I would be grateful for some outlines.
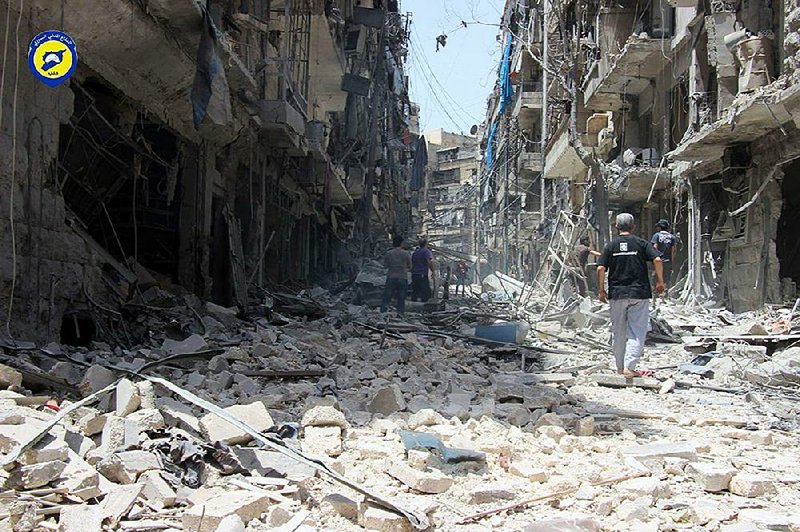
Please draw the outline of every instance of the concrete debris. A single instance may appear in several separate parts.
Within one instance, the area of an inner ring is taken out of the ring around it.
[[[214,332],[201,334],[199,319],[186,315],[191,327],[132,350],[59,346],[60,357],[81,362],[80,393],[117,383],[112,392],[93,405],[78,407],[21,456],[2,479],[5,489],[59,491],[45,495],[61,512],[37,516],[45,528],[84,531],[99,527],[203,530],[322,529],[412,530],[410,520],[318,479],[319,471],[278,452],[253,446],[251,434],[165,388],[106,367],[152,364],[150,371],[218,406],[260,432],[322,461],[338,474],[384,495],[397,497],[429,516],[434,527],[444,529],[470,512],[489,511],[558,493],[537,506],[537,521],[531,524],[529,512],[503,512],[484,518],[486,527],[499,530],[647,530],[670,521],[685,527],[742,526],[793,526],[786,508],[800,504],[795,488],[800,471],[789,456],[796,445],[791,408],[777,407],[766,388],[748,383],[747,371],[778,359],[785,374],[795,370],[794,354],[743,348],[729,341],[722,356],[706,355],[713,379],[679,373],[674,358],[696,359],[678,344],[647,351],[655,366],[673,364],[668,377],[626,379],[611,375],[609,354],[574,345],[549,345],[563,354],[525,350],[527,372],[520,370],[521,347],[474,345],[469,335],[451,337],[450,323],[461,310],[391,322],[384,337],[379,315],[361,306],[326,304],[326,316],[311,324],[285,315],[245,327],[237,310],[197,305],[198,313],[221,324]],[[0,397],[0,452],[8,454],[31,440],[57,413],[25,389],[25,378]],[[584,339],[601,335],[602,314],[591,308]],[[19,360],[48,369],[53,363],[23,352]],[[732,361],[730,372],[719,371],[723,359]],[[748,386],[748,394],[726,391]],[[570,325],[558,323],[561,336]]]

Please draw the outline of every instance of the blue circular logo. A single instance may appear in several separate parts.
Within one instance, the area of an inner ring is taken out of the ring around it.
[[[74,41],[70,36],[63,32],[56,30],[49,30],[39,34],[33,38],[29,46],[28,59],[29,68],[37,78],[48,86],[55,87],[67,80],[74,72],[78,62],[78,57]]]

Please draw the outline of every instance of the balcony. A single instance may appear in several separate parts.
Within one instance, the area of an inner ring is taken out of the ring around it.
[[[520,171],[523,176],[528,177],[534,174],[540,174],[544,169],[544,157],[542,151],[542,147],[540,142],[526,142],[525,151],[523,151],[520,156]]]
[[[582,180],[586,174],[587,168],[577,154],[574,148],[569,141],[569,134],[566,120],[564,120],[551,140],[545,151],[545,157],[544,174],[546,178],[559,179]]]
[[[651,80],[656,78],[667,62],[662,56],[662,47],[669,49],[669,40],[631,35],[620,52],[616,54],[602,54],[589,70],[583,83],[584,103],[585,108],[611,110],[620,109],[623,104],[623,95],[637,96],[650,86]]]
[[[609,180],[608,185],[609,208],[623,208],[631,204],[637,204],[645,202],[649,197],[651,188],[656,192],[667,190],[671,183],[671,171],[665,167],[661,167],[660,172],[656,162],[656,165],[631,166],[623,169],[616,179]]]
[[[304,155],[304,150],[302,146],[302,139],[306,132],[306,122],[304,116],[298,111],[286,100],[261,100],[258,104],[258,115],[262,123],[261,136],[276,147],[289,150],[289,155],[297,156]]]
[[[513,116],[518,116],[522,113],[533,111],[541,112],[543,105],[543,85],[541,81],[524,81],[517,87],[514,107],[513,112]]]

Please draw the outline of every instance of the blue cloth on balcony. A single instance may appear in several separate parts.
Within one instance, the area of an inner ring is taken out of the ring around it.
[[[232,123],[232,112],[229,87],[226,76],[224,66],[220,57],[218,32],[207,10],[203,8],[203,24],[201,37],[197,55],[197,67],[191,93],[191,101],[193,109],[193,120],[195,129],[198,129],[207,116],[212,123],[219,125],[226,125]]]

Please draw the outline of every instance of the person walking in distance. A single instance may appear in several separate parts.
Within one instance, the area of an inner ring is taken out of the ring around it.
[[[649,309],[652,292],[649,280],[647,262],[653,262],[657,279],[655,290],[658,294],[664,293],[663,265],[660,252],[646,241],[632,234],[634,227],[634,217],[628,213],[620,213],[616,219],[616,225],[619,235],[606,245],[599,259],[597,272],[598,290],[598,297],[601,302],[610,302],[610,313],[612,325],[612,345],[615,358],[617,372],[628,377],[649,375],[653,373],[636,371],[636,367],[642,355],[649,324]],[[605,288],[605,272],[608,271],[608,293]]]
[[[431,290],[429,276],[429,272],[433,272],[433,257],[432,252],[428,248],[426,239],[420,239],[418,248],[413,253],[411,259],[412,264],[411,268],[412,280],[412,301],[429,301],[431,294]]]
[[[384,264],[387,269],[387,275],[381,310],[383,313],[387,312],[390,301],[394,298],[399,314],[404,314],[406,300],[408,288],[408,273],[411,268],[411,258],[409,253],[402,247],[404,240],[402,236],[393,236],[393,249],[387,252],[384,258]]]
[[[574,279],[577,290],[581,296],[586,296],[588,289],[588,281],[587,270],[588,259],[590,255],[597,257],[601,255],[600,253],[590,247],[590,237],[584,236],[579,239],[579,243],[575,246],[573,254],[573,262],[579,271]]]
[[[669,231],[669,224],[667,220],[661,219],[656,224],[657,232],[652,236],[651,241],[652,246],[661,253],[663,265],[663,277],[666,289],[666,293],[671,285],[673,267],[675,260],[677,237]]]
[[[456,266],[455,272],[456,282],[455,291],[455,295],[458,296],[460,286],[462,289],[462,296],[465,296],[466,287],[467,281],[467,277],[469,268],[464,260],[461,260]]]

